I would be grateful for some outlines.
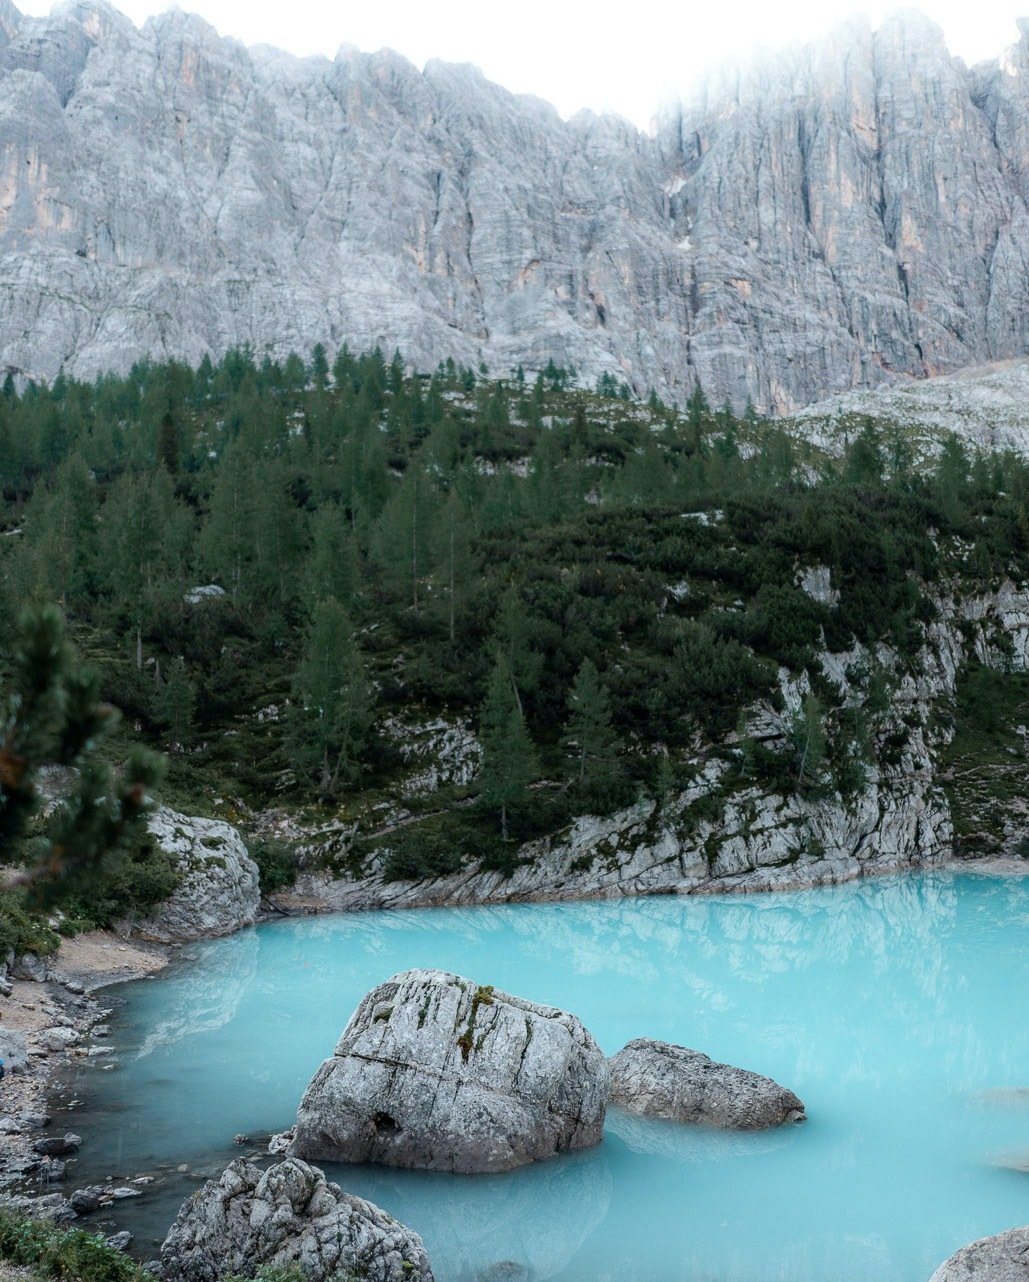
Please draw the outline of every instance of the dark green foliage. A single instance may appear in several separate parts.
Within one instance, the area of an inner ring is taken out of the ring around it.
[[[16,1210],[0,1206],[0,1259],[15,1265],[30,1267],[39,1279],[53,1279],[57,1282],[145,1282],[152,1277],[125,1254],[107,1245],[102,1234],[90,1234],[78,1229],[65,1229],[40,1220],[33,1220]]]
[[[141,363],[126,377],[7,390],[0,398],[1,529],[0,548],[0,609],[39,599],[60,602],[73,634],[99,670],[102,691],[153,743],[172,748],[169,785],[201,805],[205,791],[263,806],[269,800],[350,804],[364,788],[389,794],[402,763],[394,745],[376,735],[369,695],[383,715],[417,706],[428,716],[480,721],[494,744],[483,776],[457,822],[459,840],[436,839],[428,819],[402,829],[389,865],[398,876],[483,858],[507,865],[513,840],[557,831],[575,809],[613,809],[642,790],[661,791],[702,744],[723,753],[744,709],[777,696],[777,668],[808,673],[820,703],[825,745],[817,772],[798,744],[744,745],[745,776],[806,794],[860,788],[868,761],[900,759],[907,729],[889,725],[889,693],[870,675],[864,719],[836,706],[814,670],[816,652],[887,643],[914,662],[932,614],[930,596],[937,578],[1029,578],[1029,466],[1012,456],[975,457],[951,440],[930,470],[915,472],[905,443],[856,422],[844,458],[828,461],[754,415],[712,409],[697,384],[683,413],[656,400],[629,407],[626,387],[607,376],[595,395],[575,387],[575,372],[554,365],[501,382],[446,361],[429,377],[408,374],[401,358],[316,351],[280,362],[236,350],[197,368]],[[587,667],[603,675],[598,716],[619,747],[581,755],[572,690]],[[836,600],[819,604],[798,586],[803,570],[828,569]],[[188,604],[188,589],[212,582],[226,594]],[[517,749],[508,764],[497,749],[505,741]],[[490,678],[503,661],[507,685]]]
[[[423,823],[399,829],[388,838],[389,851],[383,870],[386,881],[441,876],[458,871],[467,861],[480,858],[486,845],[483,834],[461,814],[435,816]]]
[[[258,867],[261,893],[266,895],[291,886],[295,881],[298,869],[296,857],[292,849],[288,844],[274,839],[260,838],[249,842],[248,849],[251,856]]]
[[[99,702],[97,677],[78,665],[64,637],[63,624],[57,609],[49,607],[24,615],[12,647],[10,687],[0,731],[0,846],[21,856],[32,897],[38,904],[53,903],[77,894],[90,893],[113,873],[116,862],[135,853],[144,835],[148,792],[159,776],[159,762],[140,750],[131,755],[119,778],[96,756],[97,743],[116,718],[113,709]],[[37,781],[40,770],[47,765],[74,767],[79,774],[68,797],[28,841],[23,840],[39,804]]]
[[[16,957],[28,952],[45,957],[55,952],[60,942],[57,934],[47,926],[45,919],[29,906],[27,888],[19,887],[7,890],[0,890],[0,956],[12,950]]]
[[[618,766],[618,742],[611,723],[611,706],[609,694],[591,660],[584,658],[568,695],[568,718],[564,742],[572,763],[572,782],[584,799],[596,800],[603,804],[616,792],[624,801],[628,799],[625,789],[621,787]]]
[[[504,654],[498,654],[480,717],[479,731],[483,747],[483,760],[479,778],[480,796],[485,805],[499,812],[501,835],[505,842],[509,837],[508,817],[510,813],[524,809],[528,801],[528,787],[539,774],[539,762],[520,707],[514,676]]]
[[[346,614],[337,601],[330,599],[317,603],[307,632],[294,684],[294,699],[290,720],[290,753],[298,772],[316,786],[320,796],[327,801],[336,796],[344,785],[353,783],[360,771],[361,757],[372,716],[371,699],[363,661]]]

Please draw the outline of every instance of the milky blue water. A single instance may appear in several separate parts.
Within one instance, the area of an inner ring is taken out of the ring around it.
[[[195,958],[158,978],[120,991],[129,1000],[113,1021],[119,1068],[102,1072],[94,1059],[75,1085],[87,1108],[77,1118],[87,1137],[75,1178],[158,1170],[163,1180],[133,1207],[141,1237],[167,1224],[195,1183],[166,1166],[216,1171],[237,1154],[232,1135],[286,1128],[310,1075],[331,1050],[358,1000],[370,987],[402,969],[434,965],[579,1014],[609,1054],[637,1035],[674,1041],[771,1076],[798,1092],[809,1110],[807,1124],[758,1135],[727,1134],[611,1114],[601,1147],[501,1176],[458,1177],[363,1167],[328,1167],[342,1186],[383,1206],[422,1235],[440,1282],[506,1277],[588,1282],[924,1282],[944,1256],[977,1237],[1029,1222],[1029,1176],[996,1164],[1009,1155],[1029,1156],[1029,1056],[1029,879],[937,873],[789,895],[645,900],[359,914],[276,923],[195,949]]]

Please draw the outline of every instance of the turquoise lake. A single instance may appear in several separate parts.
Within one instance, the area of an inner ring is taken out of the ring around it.
[[[287,920],[190,949],[190,958],[158,978],[117,990],[126,1001],[111,1020],[117,1069],[91,1059],[73,1083],[82,1106],[67,1123],[87,1136],[69,1188],[101,1176],[159,1172],[160,1182],[119,1211],[119,1223],[136,1230],[145,1257],[197,1182],[174,1167],[214,1173],[239,1154],[233,1135],[265,1133],[290,1126],[300,1096],[366,990],[400,970],[434,965],[579,1014],[608,1054],[638,1035],[666,1039],[775,1078],[801,1095],[810,1119],[803,1125],[749,1136],[693,1129],[611,1112],[601,1147],[501,1176],[459,1177],[364,1167],[326,1167],[340,1185],[379,1204],[422,1234],[439,1282],[508,1278],[580,1282],[925,1282],[942,1259],[969,1240],[1029,1222],[1029,1175],[1001,1164],[1029,1154],[1029,879],[942,872],[792,894],[401,911]]]

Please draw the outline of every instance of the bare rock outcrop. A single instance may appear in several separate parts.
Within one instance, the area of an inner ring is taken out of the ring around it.
[[[961,1249],[942,1264],[931,1277],[930,1282],[1025,1282],[1029,1275],[1029,1226],[1012,1229],[998,1235],[980,1239]]]
[[[198,359],[240,345],[280,356],[315,344],[400,350],[422,370],[448,357],[500,371],[572,364],[588,384],[605,374],[680,402],[699,377],[711,398],[781,413],[833,393],[1024,354],[1029,348],[1029,303],[1024,286],[1029,254],[1029,24],[1004,61],[971,69],[950,56],[939,28],[916,13],[892,16],[877,30],[855,19],[824,39],[710,76],[689,101],[664,114],[654,138],[613,117],[581,113],[566,123],[545,102],[508,93],[471,68],[430,61],[422,71],[390,51],[367,55],[345,46],[333,61],[244,48],[192,15],[171,11],[138,28],[102,0],[85,0],[33,19],[3,0],[0,25],[0,365],[33,378],[123,370],[145,355]]]
[[[218,1180],[212,1180],[185,1202],[161,1248],[161,1277],[164,1282],[214,1282],[230,1273],[252,1278],[259,1265],[297,1267],[307,1282],[346,1276],[360,1277],[368,1282],[432,1282],[432,1272],[420,1238],[375,1205],[348,1194],[326,1180],[322,1172],[297,1159],[287,1159],[264,1172],[243,1158],[231,1163]]]
[[[159,905],[150,916],[133,924],[133,932],[145,939],[166,943],[227,935],[256,921],[260,898],[258,870],[237,830],[225,822],[185,816],[163,807],[149,819],[149,832],[161,847],[175,855],[182,879],[168,900]]]
[[[634,1113],[727,1129],[760,1130],[805,1120],[804,1106],[798,1096],[766,1076],[714,1061],[700,1052],[665,1042],[642,1038],[631,1041],[609,1061],[611,1073],[610,1102]]]
[[[301,1102],[290,1152],[300,1157],[469,1173],[505,1171],[567,1150],[587,1148],[601,1142],[609,1076],[604,1056],[590,1034],[574,1015],[518,998],[440,970],[413,970],[399,974],[370,992],[355,1011],[332,1056],[318,1069]]]

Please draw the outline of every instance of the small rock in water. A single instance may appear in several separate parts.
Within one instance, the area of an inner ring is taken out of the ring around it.
[[[75,1211],[69,1202],[59,1192],[35,1198],[21,1197],[10,1198],[10,1204],[20,1209],[25,1210],[34,1218],[46,1219],[56,1224],[66,1223],[77,1218]]]
[[[151,1175],[141,1175],[134,1178],[131,1182],[134,1185],[145,1186],[155,1182],[155,1177]]]
[[[176,1169],[178,1173],[185,1173],[189,1171],[189,1165],[184,1163],[177,1166]]]
[[[1011,1170],[1022,1173],[1029,1173],[1029,1150],[1003,1154],[994,1160],[993,1165],[998,1168]]]
[[[18,1119],[26,1129],[42,1129],[50,1124],[51,1120],[49,1115],[42,1113],[34,1113],[29,1111],[25,1111],[18,1114]]]
[[[133,1239],[133,1234],[125,1229],[106,1238],[106,1244],[110,1247],[117,1250],[125,1251],[131,1243]]]
[[[111,1189],[111,1196],[117,1200],[137,1197],[141,1195],[140,1190],[125,1186],[119,1186]]]
[[[249,1136],[242,1133],[240,1133],[233,1136],[232,1142],[234,1145],[241,1146],[249,1142]]]
[[[65,1181],[67,1167],[64,1161],[56,1158],[52,1158],[41,1164],[39,1173],[41,1182],[58,1183]]]
[[[111,1031],[109,1025],[105,1024],[98,1024],[92,1028],[92,1036],[96,1038],[106,1038],[110,1036]]]
[[[99,1209],[103,1195],[103,1189],[99,1186],[88,1186],[81,1189],[75,1190],[70,1196],[69,1201],[74,1210],[79,1213],[90,1213]]]
[[[82,1138],[70,1132],[61,1137],[49,1137],[36,1141],[33,1145],[34,1151],[43,1156],[63,1156],[75,1152],[82,1144]]]
[[[285,1153],[288,1149],[293,1140],[295,1132],[294,1127],[288,1130],[280,1133],[274,1134],[269,1138],[268,1145],[268,1153],[272,1155],[279,1155]]]

